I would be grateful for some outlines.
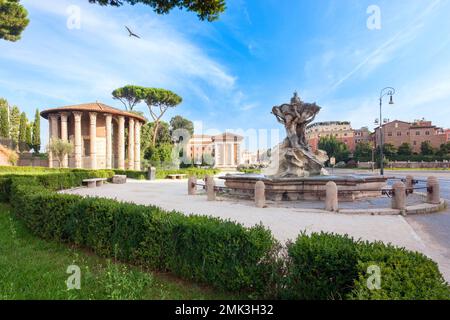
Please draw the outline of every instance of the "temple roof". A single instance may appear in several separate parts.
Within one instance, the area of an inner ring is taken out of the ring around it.
[[[95,112],[102,113],[107,113],[115,115],[127,117],[136,119],[143,122],[147,122],[145,118],[139,115],[129,112],[114,108],[102,103],[98,102],[93,102],[95,103],[90,103],[75,105],[66,106],[49,109],[45,110],[40,113],[43,118],[48,119],[48,115],[54,113],[60,112],[77,111]]]

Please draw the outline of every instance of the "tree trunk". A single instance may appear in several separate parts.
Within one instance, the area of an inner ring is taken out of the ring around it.
[[[159,126],[159,121],[155,121],[155,125],[153,133],[152,146],[154,147],[156,146],[156,142]]]

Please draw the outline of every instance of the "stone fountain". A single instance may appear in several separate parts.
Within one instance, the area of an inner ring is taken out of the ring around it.
[[[266,198],[274,201],[291,200],[323,200],[325,196],[325,186],[330,181],[334,181],[338,187],[338,196],[340,201],[351,201],[380,196],[380,190],[386,186],[387,177],[379,176],[349,175],[345,176],[329,175],[324,168],[324,164],[328,159],[326,153],[320,150],[313,152],[307,141],[306,128],[315,118],[322,108],[315,103],[304,103],[296,92],[290,103],[272,107],[272,113],[280,123],[285,126],[287,138],[273,150],[270,166],[261,174],[229,174],[220,178],[225,180],[225,186],[231,189],[234,196],[253,197],[256,182],[263,181],[266,188]]]

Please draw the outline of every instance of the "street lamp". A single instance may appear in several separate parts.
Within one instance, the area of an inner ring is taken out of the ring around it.
[[[380,173],[383,177],[384,173],[384,149],[383,151],[384,145],[383,122],[382,111],[382,107],[383,99],[386,95],[390,97],[389,102],[390,105],[394,105],[393,96],[396,92],[394,88],[390,87],[385,87],[387,88],[382,89],[380,93],[379,103],[380,105],[380,115],[379,122],[380,128],[379,126],[380,132]]]

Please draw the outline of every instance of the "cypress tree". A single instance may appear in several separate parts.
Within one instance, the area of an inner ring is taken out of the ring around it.
[[[33,124],[31,123],[27,125],[26,130],[26,143],[28,147],[28,149],[31,149],[32,147],[32,130]]]
[[[20,110],[17,106],[13,106],[11,109],[10,116],[10,137],[15,144],[19,143],[18,142],[19,136],[20,114]]]
[[[10,133],[9,114],[8,116],[9,107],[8,102],[4,99],[0,99],[0,137],[3,138],[8,138],[10,137]]]
[[[38,109],[36,109],[35,118],[33,123],[32,142],[32,146],[34,150],[35,153],[39,153],[41,145],[40,134],[40,114]]]
[[[21,152],[26,151],[26,136],[27,124],[27,120],[25,112],[22,112],[20,117],[19,132],[19,149]]]

